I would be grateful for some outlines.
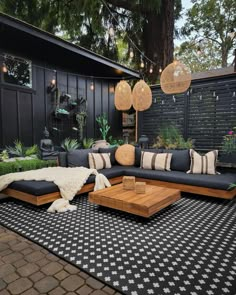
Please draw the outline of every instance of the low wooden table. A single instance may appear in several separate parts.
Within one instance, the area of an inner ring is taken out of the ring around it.
[[[123,184],[119,184],[110,187],[93,192],[89,192],[89,202],[112,208],[127,212],[141,216],[145,217],[149,217],[151,216],[163,208],[164,208],[173,203],[181,198],[180,190],[150,185],[146,185],[146,194],[138,194],[133,190],[123,190]]]

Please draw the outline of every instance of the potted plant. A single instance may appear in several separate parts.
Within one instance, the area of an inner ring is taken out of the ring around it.
[[[233,129],[229,131],[228,132],[223,138],[222,152],[220,152],[219,159],[220,162],[232,163],[236,163],[236,127],[233,127]]]
[[[109,127],[107,116],[106,113],[104,113],[102,114],[96,118],[96,122],[98,123],[99,127],[99,131],[100,131],[102,136],[102,140],[97,140],[93,146],[93,148],[106,147],[110,146],[109,145],[109,143],[105,140],[107,139],[107,135],[110,129],[110,125]]]

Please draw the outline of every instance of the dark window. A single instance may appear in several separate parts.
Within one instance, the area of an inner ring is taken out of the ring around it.
[[[4,57],[4,61],[3,61],[5,66],[4,77],[4,82],[22,86],[30,87],[31,89],[32,85],[32,65],[31,61],[18,57],[11,55],[5,54]]]

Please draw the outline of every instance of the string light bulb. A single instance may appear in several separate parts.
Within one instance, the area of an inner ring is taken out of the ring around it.
[[[141,68],[143,69],[145,65],[144,66],[144,62],[142,58],[141,60],[140,67]]]
[[[198,46],[197,51],[197,55],[201,55],[202,52],[200,46]]]
[[[129,57],[132,58],[134,57],[134,53],[133,48],[130,48]]]
[[[153,72],[153,65],[151,64],[149,71],[150,74],[154,73]]]
[[[111,38],[114,38],[115,34],[115,32],[113,26],[110,26],[109,29],[108,33]]]
[[[90,90],[93,91],[94,89],[94,83],[92,81],[90,85]]]
[[[5,63],[3,63],[2,66],[2,71],[3,73],[7,73],[8,70]]]
[[[160,65],[159,72],[160,73],[162,73],[162,69]]]
[[[235,33],[234,29],[231,29],[228,33],[227,35],[229,36],[231,40],[233,40],[235,36],[236,33]]]

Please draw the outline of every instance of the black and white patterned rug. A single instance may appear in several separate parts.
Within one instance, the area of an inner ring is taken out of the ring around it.
[[[87,196],[81,196],[72,202],[78,206],[78,211],[54,214],[46,212],[46,206],[40,208],[21,202],[9,200],[0,203],[0,223],[48,249],[60,257],[76,265],[93,276],[125,294],[136,295],[143,295],[148,294],[163,295],[167,294],[174,295],[236,295],[236,200],[231,201],[200,197],[186,197],[158,213],[148,220],[133,215],[87,203]]]

